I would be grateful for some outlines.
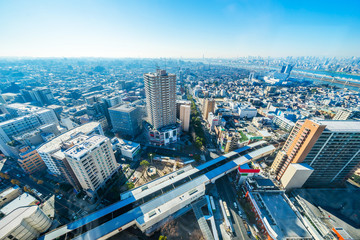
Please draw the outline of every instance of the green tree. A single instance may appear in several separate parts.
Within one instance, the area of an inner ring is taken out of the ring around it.
[[[126,185],[128,189],[131,189],[135,187],[135,184],[131,182],[127,182]]]
[[[160,235],[159,238],[159,240],[167,240],[167,237],[162,235]]]
[[[144,168],[149,166],[150,164],[147,160],[143,160],[140,162],[140,166],[142,166]]]
[[[195,142],[195,144],[197,148],[201,148],[203,145],[202,141],[199,139],[198,138]]]

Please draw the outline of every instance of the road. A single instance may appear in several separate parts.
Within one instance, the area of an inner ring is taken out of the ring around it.
[[[234,190],[233,191],[232,186],[230,182],[227,177],[228,176],[225,176],[215,181],[219,194],[224,202],[225,200],[226,202],[230,212],[231,217],[231,221],[235,230],[234,239],[245,240],[250,240],[242,220],[238,213],[240,205],[237,201],[236,199],[237,197]],[[235,200],[237,203],[237,208],[235,208],[234,203]]]
[[[22,186],[28,185],[31,189],[35,189],[43,195],[39,197],[34,194],[32,194],[43,202],[53,195],[55,190],[51,183],[46,182],[45,180],[43,184],[38,184],[30,178],[28,174],[25,174],[23,170],[10,161],[6,161],[6,169],[10,177],[9,181],[9,185],[11,185],[10,180],[15,179],[19,180]],[[71,201],[64,197],[60,199],[55,198],[55,210],[61,217],[60,219],[62,223],[67,222],[71,219],[67,216],[69,216],[73,213],[77,213],[82,209],[76,205]]]

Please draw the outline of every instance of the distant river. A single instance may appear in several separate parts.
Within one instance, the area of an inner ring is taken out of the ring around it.
[[[292,71],[305,72],[316,74],[325,75],[329,77],[334,77],[339,80],[344,80],[342,81],[350,80],[351,82],[351,78],[353,80],[358,80],[353,82],[357,82],[360,81],[360,75],[354,75],[343,73],[333,72],[323,71],[309,70],[295,69]]]

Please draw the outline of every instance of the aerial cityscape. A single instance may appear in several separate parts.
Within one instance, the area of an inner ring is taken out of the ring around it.
[[[233,240],[360,240],[360,2],[256,0],[196,1],[67,1],[24,0],[14,1],[0,0],[0,171],[0,240],[91,240],[96,239],[147,240]]]

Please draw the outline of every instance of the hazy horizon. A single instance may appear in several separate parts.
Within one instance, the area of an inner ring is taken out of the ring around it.
[[[82,0],[76,1],[50,1],[40,0],[28,1],[24,0],[14,1],[0,0],[0,57],[43,58],[159,58],[192,59],[218,59],[228,59],[242,57],[283,57],[294,56],[343,57],[360,56],[360,1],[352,0],[343,2],[335,1],[316,1],[254,0],[172,1],[153,0],[149,1]]]

